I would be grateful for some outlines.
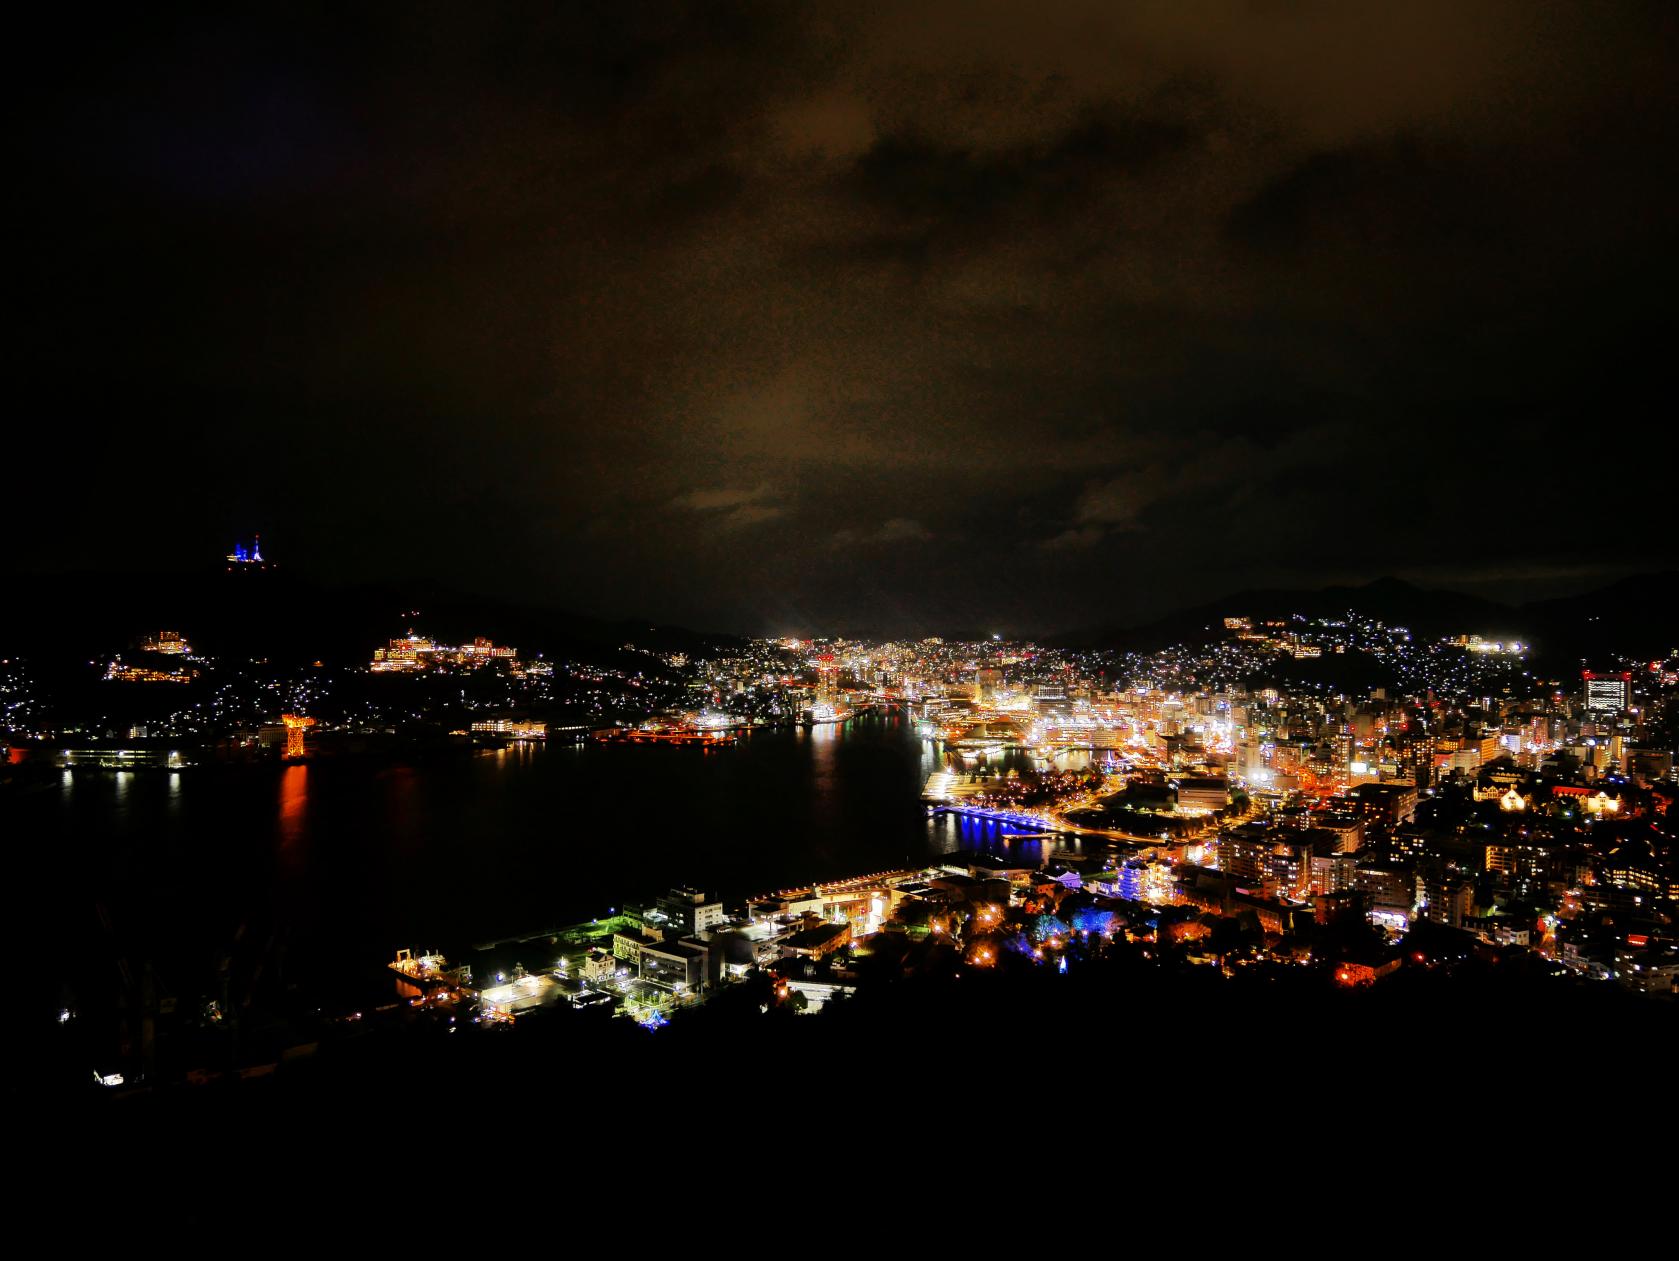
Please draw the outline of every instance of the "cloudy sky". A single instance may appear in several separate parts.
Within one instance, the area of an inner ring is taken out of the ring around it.
[[[1677,6],[1484,0],[1172,2],[603,3],[292,6],[187,20],[147,7],[106,28],[74,13],[35,34],[21,75],[19,404],[7,426],[8,567],[187,566],[254,529],[290,564],[332,582],[415,575],[590,612],[746,630],[1062,629],[1137,620],[1248,585],[1315,585],[1395,574],[1511,600],[1577,589],[1670,559]]]

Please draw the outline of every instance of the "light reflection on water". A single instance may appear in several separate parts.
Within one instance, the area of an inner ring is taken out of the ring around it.
[[[292,851],[299,847],[305,835],[308,798],[308,768],[304,765],[290,765],[282,772],[279,787],[279,810],[278,839],[281,852]]]
[[[951,816],[929,817],[919,795],[943,751],[922,741],[899,716],[869,715],[846,723],[758,732],[726,749],[656,748],[559,742],[391,761],[347,758],[281,766],[209,766],[185,772],[63,775],[60,790],[0,802],[0,830],[35,838],[41,882],[81,888],[96,870],[111,909],[165,958],[201,960],[243,922],[252,940],[277,932],[291,942],[291,966],[330,971],[360,959],[379,966],[398,945],[471,943],[570,923],[686,882],[728,897],[893,868],[914,867],[966,848],[1036,862],[1042,844],[1008,823]]]
[[[964,851],[987,853],[1020,861],[1038,862],[1045,853],[1044,843],[1037,830],[993,819],[954,813],[941,813],[928,819],[929,849],[939,855],[949,855]]]

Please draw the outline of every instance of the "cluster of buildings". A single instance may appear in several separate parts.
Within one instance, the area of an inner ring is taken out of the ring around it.
[[[763,641],[747,656],[699,666],[718,700],[759,690],[798,697],[834,673],[843,698],[905,702],[945,759],[928,783],[928,802],[992,806],[1030,798],[1027,778],[1090,804],[1105,793],[1169,818],[1205,820],[1194,832],[1166,831],[1111,874],[1082,872],[1082,892],[1254,921],[1280,959],[1294,957],[1288,936],[1305,925],[1358,922],[1384,943],[1359,960],[1342,959],[1337,979],[1364,983],[1392,973],[1408,932],[1460,933],[1465,951],[1518,951],[1556,969],[1666,993],[1675,975],[1679,866],[1670,821],[1677,780],[1672,747],[1679,674],[1672,662],[1628,662],[1553,679],[1531,673],[1527,644],[1466,634],[1420,643],[1404,629],[1351,615],[1343,619],[1226,620],[1224,636],[1143,656],[1103,657],[1013,643]],[[1353,655],[1379,665],[1383,682],[1358,691],[1286,674],[1287,663]],[[1090,752],[1092,772],[1069,778],[1041,759],[1036,777],[984,770],[984,759],[1012,749],[1048,758],[1073,749]],[[1103,830],[1100,810],[1042,814],[1043,821]],[[904,887],[887,881],[878,892],[890,922]],[[847,916],[844,949],[869,939],[867,930]]]
[[[1196,846],[1084,847],[1039,861],[988,853],[958,854],[932,867],[886,872],[731,903],[682,887],[576,932],[550,971],[487,992],[517,1001],[495,1012],[507,1018],[560,999],[580,1007],[601,1004],[652,1026],[738,981],[766,977],[775,1002],[808,1013],[896,978],[1038,968],[1062,972],[1117,958],[1168,968],[1210,967],[1230,978],[1315,969],[1326,986],[1377,985],[1405,970],[1505,964],[1668,995],[1679,983],[1679,938],[1672,913],[1679,886],[1648,850],[1622,839],[1603,847],[1563,845],[1549,862],[1530,854],[1529,836],[1434,826],[1417,818],[1424,794],[1404,785],[1366,784],[1325,810],[1287,805]],[[1627,810],[1660,808],[1672,793],[1628,787]]]
[[[106,682],[133,683],[155,683],[188,684],[198,675],[196,671],[182,667],[162,667],[124,662],[119,655],[107,664],[103,677]]]
[[[444,669],[471,669],[497,662],[515,663],[519,657],[515,648],[495,645],[489,638],[477,637],[469,644],[449,645],[440,643],[410,631],[407,635],[391,639],[386,647],[375,650],[370,667],[373,672],[415,672]]]
[[[192,651],[190,645],[180,633],[172,630],[162,630],[146,637],[141,643],[141,651],[151,653],[176,656],[190,656]]]
[[[1324,800],[1278,795],[1248,820],[1191,843],[1051,845],[1071,838],[1042,837],[1037,848],[957,854],[932,867],[881,873],[729,903],[694,889],[678,888],[577,934],[544,980],[524,980],[527,1011],[538,993],[582,1006],[601,1003],[653,1026],[735,981],[767,976],[777,1000],[808,1012],[890,978],[1014,967],[1064,970],[1119,956],[1169,967],[1211,967],[1231,978],[1270,969],[1317,969],[1326,985],[1381,984],[1404,969],[1506,964],[1540,974],[1610,982],[1645,993],[1672,994],[1679,985],[1679,873],[1666,821],[1679,792],[1671,782],[1600,776],[1582,797],[1578,774],[1519,769],[1507,756],[1466,779],[1426,790],[1408,782],[1366,781]]]

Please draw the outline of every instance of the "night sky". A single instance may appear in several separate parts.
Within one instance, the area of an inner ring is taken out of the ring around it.
[[[23,381],[4,433],[8,569],[189,568],[255,530],[288,566],[334,584],[419,575],[496,597],[729,630],[1057,630],[1136,621],[1247,586],[1357,582],[1389,574],[1511,601],[1575,590],[1672,560],[1677,7],[1669,2],[1140,3],[640,4],[613,2],[498,7],[479,3],[290,6],[186,20],[140,5],[114,19],[77,7],[14,38],[16,374]]]

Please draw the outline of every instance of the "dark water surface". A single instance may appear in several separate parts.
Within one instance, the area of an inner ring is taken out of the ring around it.
[[[163,985],[184,999],[212,990],[218,959],[230,955],[244,984],[320,987],[379,968],[398,946],[435,947],[457,954],[470,945],[562,927],[684,882],[732,898],[804,882],[915,864],[941,853],[1003,844],[997,825],[927,816],[919,795],[939,756],[901,716],[877,713],[837,726],[761,732],[731,748],[563,745],[448,752],[396,764],[346,758],[285,767],[204,767],[182,772],[75,772],[58,786],[0,801],[0,836],[22,861],[30,956],[48,982],[87,997],[151,960]]]

